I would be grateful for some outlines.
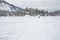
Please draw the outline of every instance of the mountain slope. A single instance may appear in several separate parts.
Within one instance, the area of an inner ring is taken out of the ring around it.
[[[15,6],[3,0],[0,0],[0,10],[12,11],[15,11],[22,10],[22,8]]]

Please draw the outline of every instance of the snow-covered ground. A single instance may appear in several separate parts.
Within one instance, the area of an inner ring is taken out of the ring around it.
[[[40,17],[42,18],[34,17],[26,16],[24,17],[0,17],[0,40],[60,40],[60,16],[53,17],[47,16],[49,17]]]

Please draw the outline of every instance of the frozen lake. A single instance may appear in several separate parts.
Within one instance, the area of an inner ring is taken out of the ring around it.
[[[42,17],[39,19],[38,17],[34,17],[27,16],[23,17],[0,17],[0,40],[60,40],[60,17],[59,16],[55,17],[48,17],[50,16],[46,17]]]

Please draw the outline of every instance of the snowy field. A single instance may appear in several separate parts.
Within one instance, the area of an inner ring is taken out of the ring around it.
[[[60,16],[53,17],[47,16],[49,17],[40,17],[42,18],[34,17],[26,16],[24,17],[0,17],[0,40],[60,40]]]

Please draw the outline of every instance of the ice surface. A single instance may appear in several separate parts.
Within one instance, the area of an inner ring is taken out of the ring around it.
[[[40,17],[42,18],[34,17],[26,16],[24,17],[0,17],[0,40],[60,40],[60,16],[53,17],[47,16],[49,17]]]

